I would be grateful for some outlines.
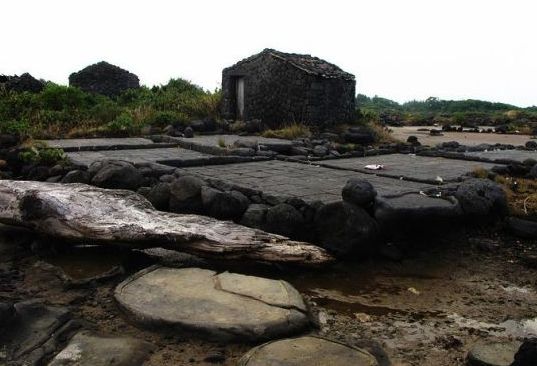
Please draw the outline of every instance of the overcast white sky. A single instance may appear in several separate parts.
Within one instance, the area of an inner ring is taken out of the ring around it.
[[[242,0],[139,1],[133,0],[1,0],[0,7],[0,74],[27,73],[65,85],[69,74],[97,61],[106,60],[137,74],[145,85],[165,83],[170,77],[182,77],[211,90],[220,86],[221,69],[267,47],[289,52],[306,53],[323,58],[354,74],[357,80],[357,92],[372,96],[376,94],[402,102],[434,96],[446,99],[472,98],[506,102],[522,106],[537,105],[537,1],[533,0],[328,0],[272,0],[268,1]]]

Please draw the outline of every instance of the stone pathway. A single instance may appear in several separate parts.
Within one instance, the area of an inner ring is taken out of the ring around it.
[[[243,340],[251,341],[268,340],[296,333],[306,328],[309,323],[306,307],[299,293],[287,282],[225,272],[218,274],[214,271],[196,268],[179,269],[160,267],[151,267],[137,273],[118,285],[115,291],[115,299],[134,321],[146,326],[160,328],[167,327],[190,336],[196,336],[218,341]]]
[[[203,178],[218,179],[242,187],[257,190],[269,195],[288,197],[298,197],[306,201],[314,201],[319,200],[327,203],[341,200],[341,190],[349,178],[354,177],[362,178],[371,182],[380,195],[389,195],[412,191],[418,191],[435,187],[433,185],[383,177],[346,170],[340,170],[309,164],[273,160],[264,162],[258,162],[202,167],[193,167],[181,169],[183,173],[196,175]]]
[[[471,161],[419,156],[411,154],[389,154],[361,158],[337,159],[319,162],[322,166],[351,170],[368,173],[376,173],[380,175],[399,179],[402,177],[407,180],[421,181],[434,183],[437,177],[441,177],[444,182],[455,181],[462,176],[473,171],[478,168],[491,169],[495,164]],[[379,164],[384,165],[384,169],[377,171],[368,170],[364,167],[370,164]]]
[[[286,339],[267,343],[254,348],[244,355],[238,362],[238,366],[264,366],[268,365],[295,366],[325,365],[338,366],[378,366],[378,363],[374,356],[364,350],[321,338],[309,336],[292,339]]]

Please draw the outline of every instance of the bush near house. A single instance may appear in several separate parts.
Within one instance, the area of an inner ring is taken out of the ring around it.
[[[166,85],[150,88],[129,89],[117,97],[110,97],[85,92],[75,87],[63,86],[48,82],[42,91],[37,93],[0,90],[0,133],[6,133],[24,135],[39,139],[44,138],[109,136],[127,136],[139,134],[143,126],[152,125],[160,127],[185,124],[192,120],[208,117],[219,118],[220,91],[209,92],[183,79],[171,79]]]

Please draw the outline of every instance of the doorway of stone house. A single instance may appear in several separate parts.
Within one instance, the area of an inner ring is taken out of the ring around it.
[[[236,118],[239,120],[243,120],[244,114],[244,88],[245,84],[244,81],[244,77],[237,77],[236,80],[236,113]]]

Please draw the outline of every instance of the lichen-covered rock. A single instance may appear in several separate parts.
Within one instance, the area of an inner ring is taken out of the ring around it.
[[[134,74],[117,66],[101,61],[101,62],[91,65],[77,72],[73,73],[69,76],[69,85],[78,87],[84,91],[111,96],[116,96],[129,89],[135,89],[140,87],[139,81],[138,77]]]

